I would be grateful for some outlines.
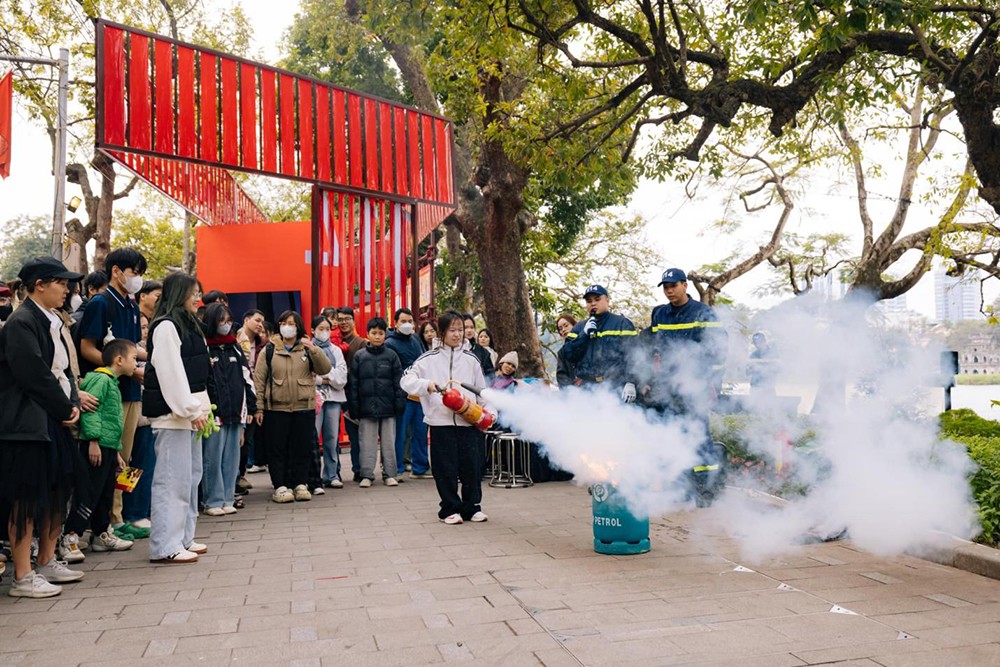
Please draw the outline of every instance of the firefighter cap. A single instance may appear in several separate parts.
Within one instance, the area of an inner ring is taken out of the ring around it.
[[[687,282],[687,278],[686,274],[682,269],[676,268],[668,269],[662,274],[661,279],[657,286],[661,286],[667,283],[672,283]]]
[[[598,295],[609,296],[607,289],[603,286],[598,284],[594,284],[587,287],[584,294],[584,298],[590,295]]]

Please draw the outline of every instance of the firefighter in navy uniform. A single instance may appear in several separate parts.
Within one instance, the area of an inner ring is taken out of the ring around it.
[[[687,293],[687,278],[684,270],[672,268],[663,272],[660,284],[669,303],[654,308],[649,329],[642,338],[651,362],[642,367],[649,369],[642,382],[641,401],[666,419],[682,416],[702,424],[705,439],[699,450],[699,462],[691,471],[694,499],[700,507],[709,504],[723,482],[724,448],[713,443],[709,435],[709,409],[716,399],[720,388],[726,352],[727,335],[715,312],[710,306],[690,298]]]
[[[635,348],[637,330],[628,318],[611,313],[608,290],[600,285],[590,285],[585,292],[584,299],[590,317],[577,323],[565,341],[562,353],[568,361],[576,365],[575,386],[601,385],[621,395],[623,402],[630,403],[636,401],[637,391],[631,370],[630,356]]]

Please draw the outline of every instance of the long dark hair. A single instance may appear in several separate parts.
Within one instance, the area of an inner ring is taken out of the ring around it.
[[[200,290],[200,283],[194,276],[181,272],[174,272],[167,276],[163,282],[163,289],[154,320],[169,318],[173,320],[179,328],[189,333],[197,332],[204,333],[196,316],[185,309],[184,304],[194,290]]]
[[[488,347],[493,348],[493,336],[489,329],[483,328],[477,333],[476,340],[478,344],[478,337],[484,333],[488,336],[490,342],[489,343]]]
[[[219,336],[218,331],[218,327],[225,315],[229,316],[231,323],[233,320],[233,314],[230,308],[222,302],[217,301],[209,305],[205,312],[203,320],[205,324],[206,333],[207,337],[213,338]]]

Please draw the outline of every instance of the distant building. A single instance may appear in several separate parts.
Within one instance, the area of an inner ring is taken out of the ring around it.
[[[976,273],[970,273],[958,278],[949,276],[943,270],[934,273],[935,309],[936,320],[940,322],[953,322],[982,319],[981,306],[982,302],[981,289],[981,276]]]
[[[835,269],[824,275],[814,280],[812,291],[817,294],[823,297],[824,300],[829,301],[842,299],[846,294],[848,286],[844,279],[840,269]]]
[[[892,299],[881,300],[875,305],[879,308],[887,315],[903,315],[908,312],[906,295],[905,293]]]
[[[968,345],[959,350],[959,373],[969,375],[994,374],[1000,373],[1000,351],[989,334],[978,334],[971,337]]]

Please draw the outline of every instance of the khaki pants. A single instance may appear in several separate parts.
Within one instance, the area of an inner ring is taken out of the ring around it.
[[[141,411],[142,401],[122,402],[124,423],[121,442],[122,446],[121,455],[124,461],[129,464],[136,430]],[[113,525],[122,523],[122,491],[116,489],[114,493],[111,521]]]

